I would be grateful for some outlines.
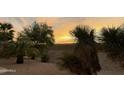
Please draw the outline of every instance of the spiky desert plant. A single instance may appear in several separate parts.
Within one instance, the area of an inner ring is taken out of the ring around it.
[[[100,39],[102,42],[104,46],[105,51],[109,57],[113,60],[119,60],[119,61],[123,60],[124,52],[123,54],[124,50],[124,28],[121,28],[120,26],[118,27],[106,27],[102,28],[101,39]]]
[[[88,26],[85,26],[79,25],[77,26],[76,26],[74,30],[71,31],[71,33],[74,38],[75,42],[76,40],[75,56],[76,54],[78,58],[79,57],[82,62],[82,64],[84,67],[88,72],[88,73],[93,74],[97,74],[95,73],[101,70],[101,67],[99,63],[97,52],[95,45],[96,45],[94,38],[95,38],[94,33],[94,29],[93,29]]]

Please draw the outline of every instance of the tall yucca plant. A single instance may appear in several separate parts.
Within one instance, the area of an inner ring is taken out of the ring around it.
[[[76,44],[75,53],[82,62],[83,68],[85,68],[85,74],[86,72],[92,74],[98,72],[96,71],[100,71],[101,68],[98,60],[97,52],[95,46],[95,42],[94,37],[95,39],[94,33],[94,29],[93,29],[88,26],[80,26],[82,25],[77,26],[73,31],[71,31],[72,36],[75,38]]]
[[[104,27],[103,29],[102,27],[101,39],[100,39],[102,42],[104,46],[105,50],[110,58],[115,59],[121,60],[124,58],[122,57],[124,53],[123,54],[124,50],[124,29],[120,27]]]
[[[71,31],[72,36],[74,37],[77,44],[85,43],[88,44],[92,44],[94,41],[94,29],[92,29],[88,26],[82,26],[81,25],[77,26],[73,31]]]

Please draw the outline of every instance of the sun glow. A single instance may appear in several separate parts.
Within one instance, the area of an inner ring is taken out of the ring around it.
[[[63,35],[65,36],[58,37],[56,43],[72,43],[73,38],[72,37],[68,35],[69,36]]]
[[[54,31],[55,40],[56,42],[54,43],[73,43],[74,41],[71,35],[70,36],[70,31],[74,29],[76,25],[87,25],[94,29],[96,29],[96,34],[100,34],[98,33],[100,32],[102,27],[114,26],[118,26],[122,24],[124,24],[124,17],[0,17],[0,22],[7,22],[11,23],[14,27],[15,32],[15,36],[16,38],[19,31],[20,33],[23,29],[23,27],[25,27],[31,24],[35,21],[40,22],[44,22],[51,26],[52,26],[52,27]]]

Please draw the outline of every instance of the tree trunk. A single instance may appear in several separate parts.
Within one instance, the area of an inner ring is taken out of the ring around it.
[[[34,60],[35,58],[35,56],[31,56],[31,59]]]
[[[20,55],[18,55],[17,58],[16,63],[19,64],[23,64],[24,60],[24,57]]]

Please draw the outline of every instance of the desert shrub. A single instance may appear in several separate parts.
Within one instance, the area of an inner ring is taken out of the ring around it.
[[[64,54],[64,56],[60,58],[62,61],[63,62],[59,65],[62,67],[68,69],[73,73],[77,74],[81,74],[82,72],[82,66],[81,62],[78,57],[77,57],[73,54]]]

